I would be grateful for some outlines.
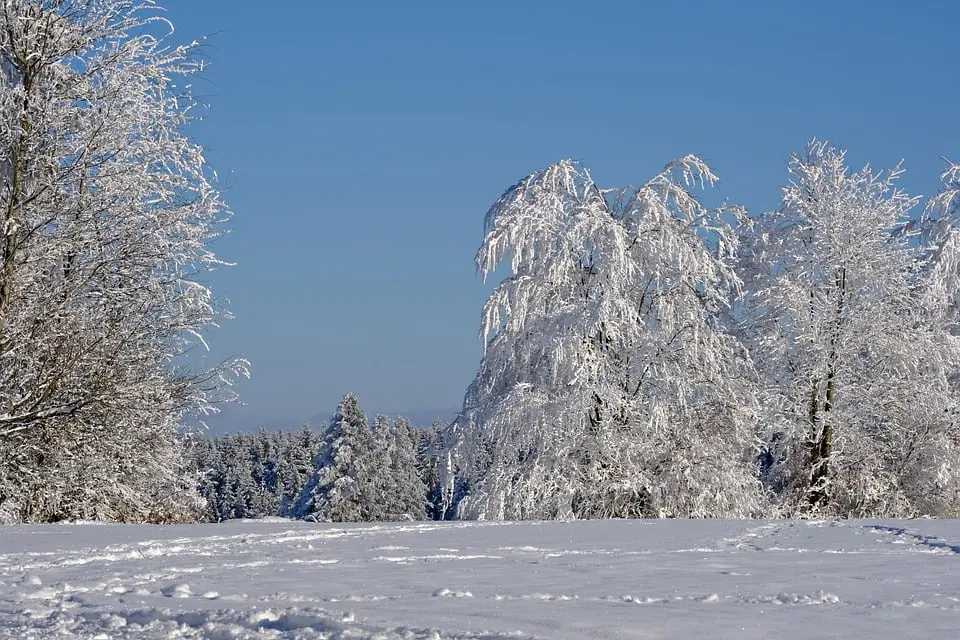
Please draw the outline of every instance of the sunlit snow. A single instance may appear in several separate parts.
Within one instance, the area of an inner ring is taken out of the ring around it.
[[[295,522],[247,522],[175,527],[91,525],[16,526],[0,529],[0,638],[425,638],[824,638],[953,637],[960,625],[960,524],[956,521],[631,521],[560,523],[440,523],[369,525],[310,524]]]

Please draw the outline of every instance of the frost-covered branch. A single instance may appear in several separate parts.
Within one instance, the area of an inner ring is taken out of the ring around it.
[[[717,176],[698,158],[686,155],[637,188],[606,190],[595,184],[587,168],[568,159],[534,173],[506,191],[486,214],[484,240],[477,254],[477,269],[486,277],[507,259],[512,273],[495,288],[483,309],[481,328],[486,350],[480,369],[465,398],[463,413],[447,434],[463,477],[474,483],[461,508],[462,516],[490,518],[594,517],[636,515],[744,515],[757,512],[760,502],[750,458],[756,407],[735,339],[717,329],[716,312],[728,305],[740,282],[728,261],[737,237],[724,218],[725,211],[705,209],[687,187],[712,184]]]
[[[10,465],[0,472],[0,500],[18,500],[24,518],[96,517],[138,519],[137,497],[155,491],[171,496],[170,487],[184,487],[177,441],[178,425],[184,412],[210,409],[231,395],[230,382],[246,372],[244,361],[229,361],[211,371],[185,376],[179,370],[183,356],[195,344],[203,344],[202,331],[224,317],[211,291],[200,283],[206,272],[222,264],[209,248],[230,217],[200,147],[182,132],[198,105],[190,93],[189,77],[202,69],[194,54],[197,43],[173,43],[171,26],[151,0],[120,2],[113,0],[1,0],[0,5],[0,425],[0,448]]]
[[[942,303],[932,303],[949,272],[956,272],[943,261],[950,254],[938,246],[947,236],[913,233],[917,198],[908,196],[897,187],[901,166],[881,175],[867,167],[855,173],[847,168],[844,152],[816,140],[790,162],[791,182],[784,188],[781,209],[761,216],[747,241],[742,266],[748,292],[742,320],[743,333],[766,384],[764,402],[770,447],[769,486],[779,495],[786,514],[795,510],[844,515],[909,515],[916,513],[950,514],[956,505],[957,461],[956,401],[951,381],[960,363],[960,354]]]

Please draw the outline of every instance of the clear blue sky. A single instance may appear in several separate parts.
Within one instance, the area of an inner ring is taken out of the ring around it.
[[[882,168],[906,159],[905,188],[919,194],[935,191],[942,155],[960,157],[959,3],[948,2],[841,1],[773,2],[324,2],[270,3],[248,0],[162,0],[182,39],[206,36],[210,70],[194,86],[211,108],[191,133],[206,147],[235,211],[231,235],[217,242],[218,253],[239,266],[212,275],[210,282],[238,316],[210,335],[214,357],[241,353],[253,362],[253,378],[238,387],[247,405],[233,408],[214,424],[217,430],[240,430],[331,413],[343,392],[356,392],[367,411],[457,408],[480,360],[479,312],[488,288],[474,275],[472,257],[481,240],[483,213],[505,188],[533,170],[565,157],[581,159],[605,186],[639,183],[674,156],[695,152],[709,161],[722,178],[718,194],[757,211],[775,207],[788,155],[816,135],[848,148],[850,161]]]

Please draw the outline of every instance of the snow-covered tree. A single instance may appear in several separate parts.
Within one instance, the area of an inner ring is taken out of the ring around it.
[[[369,521],[382,521],[391,520],[392,508],[392,495],[394,491],[394,479],[391,465],[392,445],[392,438],[389,418],[382,414],[377,414],[373,421],[370,447],[364,452],[358,463],[358,474],[360,483],[359,492],[362,497],[362,519]]]
[[[944,216],[955,216],[960,208],[960,164],[948,161],[948,165],[941,175],[941,179],[944,186],[940,194],[931,201],[931,208],[939,210]]]
[[[375,417],[368,445],[356,460],[354,477],[359,505],[360,520],[367,521],[423,520],[426,516],[424,503],[426,490],[418,474],[415,447],[416,433],[405,419],[399,417],[391,424],[387,416],[379,414]]]
[[[390,520],[422,520],[427,518],[425,499],[427,488],[419,474],[417,456],[418,435],[416,431],[405,418],[400,417],[394,420],[390,430],[390,474],[392,478],[392,489],[389,493],[392,505],[390,516]]]
[[[440,434],[444,424],[438,419],[429,426],[416,431],[416,464],[417,472],[425,490],[425,514],[428,519],[435,520],[442,519],[439,511],[442,507],[441,484],[439,469],[442,452],[440,445]]]
[[[750,293],[743,308],[744,333],[767,388],[764,401],[770,446],[767,480],[780,495],[785,514],[799,511],[852,516],[903,516],[918,513],[945,514],[955,510],[960,469],[956,392],[951,382],[960,361],[957,338],[951,333],[942,279],[957,266],[944,264],[942,251],[914,231],[926,225],[911,214],[918,201],[896,188],[900,167],[883,175],[866,168],[852,173],[847,167],[844,152],[816,140],[790,162],[791,182],[784,189],[781,209],[760,217],[744,251],[744,275]]]
[[[198,476],[199,492],[206,503],[202,517],[206,521],[215,522],[235,518],[256,518],[275,515],[288,516],[302,489],[313,473],[313,460],[318,452],[320,435],[306,426],[297,431],[268,431],[263,428],[252,434],[235,434],[206,439],[195,433],[187,439],[192,465]]]
[[[169,23],[160,17],[152,0],[5,0],[0,3],[0,459],[0,509],[21,519],[39,521],[78,517],[133,521],[168,519],[195,498],[194,480],[186,471],[177,429],[184,412],[210,408],[243,363],[232,363],[198,374],[189,374],[176,366],[203,330],[222,316],[211,291],[201,284],[209,270],[221,264],[208,246],[228,214],[200,148],[182,132],[196,106],[186,82],[202,65],[194,56],[195,44],[172,43]]]
[[[716,320],[740,284],[729,263],[737,238],[725,217],[738,209],[707,210],[687,188],[716,181],[709,167],[692,155],[673,161],[641,187],[601,191],[583,166],[566,160],[532,174],[506,191],[486,214],[485,237],[477,255],[477,269],[486,277],[508,258],[511,272],[492,292],[481,315],[486,351],[477,376],[466,393],[463,413],[444,435],[453,457],[450,465],[469,486],[470,495],[460,505],[460,516],[492,519],[639,516],[742,516],[756,513],[762,506],[755,471],[751,462],[756,408],[746,360],[735,339],[719,330]],[[447,476],[445,495],[456,495],[455,480]]]
[[[363,472],[363,456],[373,448],[372,433],[356,396],[347,393],[343,398],[332,420],[323,444],[314,463],[315,475],[304,488],[296,512],[297,517],[308,519],[341,522],[354,522],[366,519],[364,503],[366,497],[364,493],[368,479]]]
[[[952,333],[960,333],[960,164],[948,162],[948,166],[941,174],[943,188],[927,205],[925,217],[921,226],[925,264],[929,270],[928,286],[926,290],[927,298],[923,303],[928,307],[945,313],[953,319]]]

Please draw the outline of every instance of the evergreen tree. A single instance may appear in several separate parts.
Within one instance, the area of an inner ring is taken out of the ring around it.
[[[388,417],[378,413],[374,419],[371,436],[371,447],[363,456],[359,465],[360,469],[358,473],[363,506],[362,511],[364,521],[383,521],[392,519],[394,496],[395,492],[393,472],[391,462],[393,451],[391,430]]]
[[[227,474],[230,484],[229,498],[233,499],[225,502],[225,512],[229,518],[242,518],[255,517],[254,506],[257,499],[257,490],[254,484],[249,440],[247,436],[237,434],[228,439],[226,449],[226,460]]]
[[[310,480],[314,473],[314,460],[317,458],[322,441],[318,432],[308,426],[304,426],[296,432],[286,434],[284,450],[281,454],[281,467],[279,473],[282,488],[278,510],[279,515],[288,516],[295,515],[297,502],[305,486]]]
[[[425,499],[427,488],[420,476],[417,461],[418,434],[406,419],[400,417],[395,420],[390,431],[392,443],[390,461],[390,472],[393,478],[391,500],[393,505],[390,519],[422,520],[427,518]]]
[[[277,468],[279,453],[276,447],[276,435],[261,428],[250,437],[250,450],[252,479],[256,494],[250,513],[247,517],[260,517],[277,514],[279,509],[279,500],[278,496],[279,480],[277,474]]]
[[[191,438],[190,457],[198,478],[198,489],[205,503],[202,520],[213,522],[236,518],[258,518],[266,516],[290,516],[289,504],[295,501],[313,471],[312,460],[317,454],[320,438],[315,431],[306,426],[295,432],[269,432],[262,429],[254,434],[232,434],[209,439]]]
[[[197,473],[198,479],[198,490],[203,502],[203,506],[199,520],[207,522],[215,522],[219,521],[220,488],[223,481],[223,467],[216,441],[200,437],[197,433],[189,439],[191,445],[189,454],[193,461],[193,466]]]
[[[427,518],[433,520],[442,520],[442,506],[441,479],[439,470],[440,456],[439,438],[443,425],[438,419],[431,426],[418,430],[417,435],[416,464],[419,477],[425,488],[425,513]]]
[[[347,393],[343,398],[332,420],[323,444],[314,464],[316,470],[312,479],[304,488],[296,512],[299,517],[312,520],[343,522],[354,522],[363,520],[363,496],[361,492],[363,478],[357,478],[362,465],[361,458],[373,445],[372,434],[356,396]]]

